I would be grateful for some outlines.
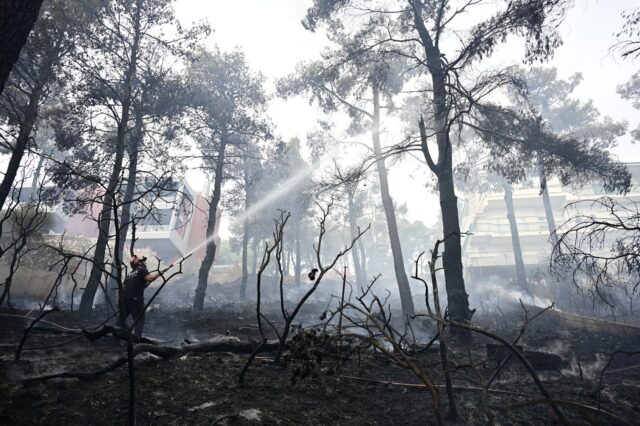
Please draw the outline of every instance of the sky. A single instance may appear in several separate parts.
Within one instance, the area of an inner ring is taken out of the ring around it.
[[[237,1],[215,0],[177,0],[176,13],[184,27],[194,20],[208,19],[214,31],[206,43],[219,45],[223,50],[238,48],[244,49],[250,67],[265,74],[270,89],[274,80],[292,72],[298,62],[316,59],[328,40],[322,31],[312,33],[304,29],[300,23],[312,0],[247,0]],[[640,67],[640,60],[634,62],[621,59],[609,50],[615,40],[614,35],[622,26],[621,12],[638,6],[637,0],[577,0],[560,28],[564,43],[546,65],[558,67],[559,78],[566,78],[577,72],[582,72],[583,80],[574,92],[575,96],[585,101],[591,99],[602,114],[618,120],[628,120],[631,129],[637,127],[640,122],[640,111],[633,109],[630,102],[620,99],[616,92],[616,87],[630,78]],[[421,160],[409,158],[401,167],[390,168],[390,187],[396,203],[408,205],[408,218],[431,224],[438,218],[438,197],[424,186],[432,177]],[[307,133],[317,128],[317,120],[325,116],[304,98],[286,100],[274,99],[267,111],[275,125],[276,132],[286,140],[297,136],[304,142]],[[492,66],[519,64],[523,53],[521,42],[515,41],[502,46],[491,62]],[[626,136],[614,152],[623,161],[640,161],[640,146],[631,144]],[[228,217],[223,216],[221,232],[223,238],[228,235]],[[389,131],[385,136],[388,144],[401,137]],[[195,182],[196,190],[203,185],[193,173],[189,178]]]

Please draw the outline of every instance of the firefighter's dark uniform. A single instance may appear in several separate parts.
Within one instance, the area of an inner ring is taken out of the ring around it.
[[[124,282],[125,298],[124,302],[125,308],[125,320],[130,314],[134,321],[138,316],[142,314],[141,318],[135,327],[134,333],[136,337],[141,338],[145,322],[144,311],[144,290],[149,286],[150,282],[148,282],[143,278],[150,273],[149,272],[146,267],[138,266],[131,271],[127,276]]]

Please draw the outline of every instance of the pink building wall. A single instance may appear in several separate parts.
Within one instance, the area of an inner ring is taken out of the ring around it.
[[[203,197],[202,193],[198,192],[195,197],[195,207],[192,216],[192,222],[190,232],[188,237],[187,246],[190,250],[201,244],[206,238],[206,231],[208,218],[209,202]],[[216,224],[214,232],[216,236],[215,241],[217,247],[220,247],[220,238],[218,235],[222,211],[220,207],[218,207],[216,217]],[[206,245],[204,245],[194,252],[195,255],[202,260],[204,258],[206,250]],[[220,253],[218,249],[217,254]]]

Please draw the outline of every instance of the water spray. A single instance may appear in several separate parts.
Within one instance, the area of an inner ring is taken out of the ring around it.
[[[269,205],[269,204],[293,190],[299,183],[310,176],[315,170],[310,166],[303,169],[282,183],[276,188],[267,194],[245,211],[240,213],[233,218],[237,221],[240,222],[247,218],[249,218]],[[202,247],[206,246],[218,236],[213,234],[193,248],[192,247],[191,251],[182,258],[186,259]]]
[[[161,271],[163,274],[165,273],[176,264],[180,264],[193,255],[193,251],[185,255],[178,260],[170,264],[168,267]]]

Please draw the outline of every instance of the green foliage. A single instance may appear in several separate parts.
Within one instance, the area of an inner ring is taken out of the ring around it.
[[[479,109],[482,115],[479,119],[478,133],[485,144],[491,158],[500,160],[491,163],[489,167],[492,171],[506,177],[510,182],[522,181],[540,155],[544,156],[544,175],[557,175],[565,185],[579,185],[595,181],[602,181],[606,190],[624,193],[629,190],[631,176],[624,165],[612,159],[608,151],[597,144],[570,136],[559,135],[543,125],[539,118],[515,113],[511,110],[497,106],[485,106]]]
[[[615,121],[607,115],[603,118],[591,100],[583,102],[573,96],[573,92],[582,80],[582,76],[579,72],[564,80],[557,78],[557,70],[553,68],[542,68],[534,67],[525,72],[521,70],[521,74],[527,86],[527,102],[538,112],[552,130],[563,136],[568,136],[588,140],[590,144],[595,144],[604,149],[609,149],[617,144],[617,138],[625,134],[627,126],[626,121]]]
[[[616,35],[617,41],[613,47],[620,51],[622,57],[625,58],[637,59],[640,55],[640,8],[636,8],[622,13],[622,17],[625,21],[625,22],[622,28]]]
[[[564,5],[569,2],[558,0],[513,0],[508,2],[506,8],[489,19],[478,24],[471,30],[465,51],[457,60],[464,63],[482,59],[492,55],[498,46],[504,43],[510,34],[524,37],[526,42],[525,61],[530,63],[543,60],[551,56],[554,50],[561,45],[561,40],[557,25],[564,12]]]
[[[285,98],[303,93],[308,94],[310,103],[317,103],[326,113],[344,110],[351,119],[350,134],[359,134],[367,132],[368,122],[372,117],[371,106],[371,90],[375,87],[386,101],[388,109],[393,109],[393,97],[401,91],[406,79],[413,74],[407,71],[409,65],[407,59],[383,48],[370,47],[382,42],[385,37],[384,31],[373,22],[354,33],[341,32],[335,35],[336,48],[324,50],[319,61],[298,64],[295,72],[277,82],[277,90],[279,95]]]
[[[640,72],[636,72],[631,78],[628,82],[622,85],[618,86],[617,92],[623,99],[628,100],[632,102],[633,107],[640,110]],[[640,141],[640,125],[632,131],[631,134],[634,141]],[[640,10],[639,15],[640,17]]]
[[[221,241],[216,254],[216,263],[224,265],[240,263],[241,259],[240,252],[233,247],[231,241],[228,239]]]

